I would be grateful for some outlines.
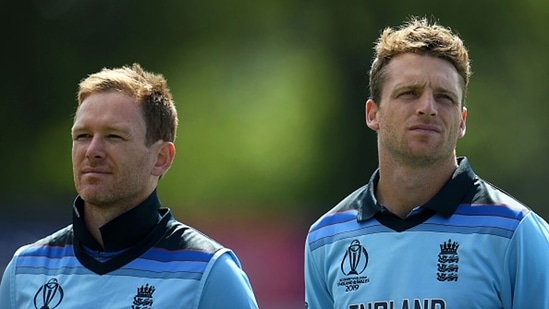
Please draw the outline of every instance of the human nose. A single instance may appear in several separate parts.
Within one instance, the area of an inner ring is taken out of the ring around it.
[[[90,140],[86,150],[86,157],[89,159],[96,159],[103,158],[105,155],[104,144],[102,140],[99,136],[93,136]]]
[[[433,94],[429,92],[426,92],[421,96],[417,112],[420,115],[426,115],[435,116],[437,113],[436,104],[436,100]]]

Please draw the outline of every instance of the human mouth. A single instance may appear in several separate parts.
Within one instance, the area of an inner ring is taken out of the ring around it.
[[[433,133],[440,133],[440,129],[436,126],[435,125],[423,124],[418,124],[420,125],[415,125],[410,127],[409,130],[412,131],[418,132]]]
[[[106,174],[110,174],[110,172],[104,169],[87,167],[82,169],[82,174],[87,175],[93,175]]]

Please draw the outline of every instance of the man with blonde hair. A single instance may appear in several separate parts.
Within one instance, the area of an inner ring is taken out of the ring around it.
[[[305,296],[309,309],[345,308],[352,309],[444,309],[461,308],[504,309],[549,308],[549,228],[547,222],[511,196],[477,176],[473,171],[467,158],[456,156],[456,142],[465,135],[467,112],[465,98],[471,73],[468,53],[461,39],[448,28],[421,18],[413,17],[397,29],[386,28],[378,39],[370,72],[370,97],[365,104],[365,119],[368,127],[377,132],[378,159],[379,165],[367,184],[351,194],[313,224],[308,233],[305,249]]]
[[[163,208],[157,195],[157,186],[160,178],[170,168],[175,156],[175,140],[178,119],[176,109],[166,81],[162,75],[143,70],[139,64],[120,68],[104,69],[81,80],[78,96],[78,105],[72,128],[72,156],[74,183],[78,194],[73,204],[73,220],[72,224],[35,243],[20,248],[15,254],[5,271],[0,287],[0,306],[4,309],[35,308],[128,308],[139,309],[162,308],[200,309],[213,308],[258,308],[247,277],[234,253],[193,228],[175,220],[169,208]]]

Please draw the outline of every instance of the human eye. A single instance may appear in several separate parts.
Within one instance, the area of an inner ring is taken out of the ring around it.
[[[418,96],[418,92],[416,90],[410,89],[405,89],[407,90],[403,90],[399,92],[398,91],[397,97],[405,99],[409,99],[414,98]]]
[[[92,137],[91,134],[85,133],[73,133],[72,136],[73,140],[76,141],[86,140],[91,138]]]
[[[438,100],[441,102],[449,104],[455,104],[457,101],[453,95],[446,93],[441,93],[437,95]]]
[[[119,135],[115,134],[108,134],[107,137],[108,139],[117,140],[121,139],[123,138]]]
[[[111,133],[106,135],[106,138],[113,141],[123,141],[127,140],[124,135],[116,133]]]

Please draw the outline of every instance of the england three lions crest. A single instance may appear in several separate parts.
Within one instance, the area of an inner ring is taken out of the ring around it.
[[[155,287],[151,285],[147,284],[138,288],[137,289],[137,293],[135,297],[133,302],[132,309],[151,309],[153,304],[153,294],[155,291]]]
[[[458,253],[459,243],[450,239],[446,242],[440,244],[440,253],[438,254],[437,275],[437,280],[442,282],[447,281],[458,281],[458,268],[459,258]]]

